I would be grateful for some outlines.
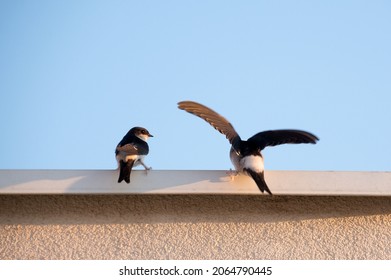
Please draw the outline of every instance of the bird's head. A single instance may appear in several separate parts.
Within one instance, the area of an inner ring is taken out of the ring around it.
[[[135,136],[136,136],[141,139],[145,141],[147,141],[149,137],[153,137],[154,136],[150,134],[148,130],[142,127],[135,127],[131,129],[131,130]]]

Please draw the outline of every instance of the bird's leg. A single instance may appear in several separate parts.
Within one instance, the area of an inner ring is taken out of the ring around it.
[[[232,181],[236,178],[235,177],[239,175],[239,172],[235,170],[230,169],[230,170],[225,173],[229,176],[230,176],[230,180]]]
[[[153,168],[151,167],[146,166],[144,162],[141,160],[139,161],[145,169],[146,175],[148,174],[148,170],[149,171]]]

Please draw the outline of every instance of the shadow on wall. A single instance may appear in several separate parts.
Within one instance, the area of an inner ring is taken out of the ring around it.
[[[102,224],[147,224],[170,223],[228,223],[232,222],[251,223],[269,223],[345,217],[380,215],[391,215],[391,197],[305,196],[266,196],[228,195],[0,195],[0,224],[9,225],[22,224],[27,225]]]
[[[147,173],[143,170],[133,170],[131,174],[131,183],[127,185],[124,181],[120,184],[117,183],[118,175],[118,170],[0,170],[0,189],[12,188],[16,186],[21,189],[29,190],[29,193],[34,193],[34,189],[38,186],[41,193],[47,189],[47,193],[56,193],[56,191],[60,194],[69,192],[75,194],[107,193],[111,194],[122,193],[145,193],[145,190],[163,192],[184,185],[192,185],[201,182],[207,182],[212,184],[219,183],[223,181],[229,181],[228,175],[224,178],[220,177],[221,173],[225,174],[225,172],[206,171],[200,172],[186,171],[184,170],[180,172],[173,170],[154,170]]]

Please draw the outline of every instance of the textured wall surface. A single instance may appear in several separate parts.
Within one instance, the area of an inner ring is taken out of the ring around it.
[[[0,259],[7,259],[391,259],[391,197],[330,197],[270,196],[150,195],[101,195],[97,196],[83,195],[2,195],[0,199]]]

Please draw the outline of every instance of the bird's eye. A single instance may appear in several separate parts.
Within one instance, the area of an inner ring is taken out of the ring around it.
[[[142,134],[147,134],[146,130],[142,130],[142,132],[141,130]]]

